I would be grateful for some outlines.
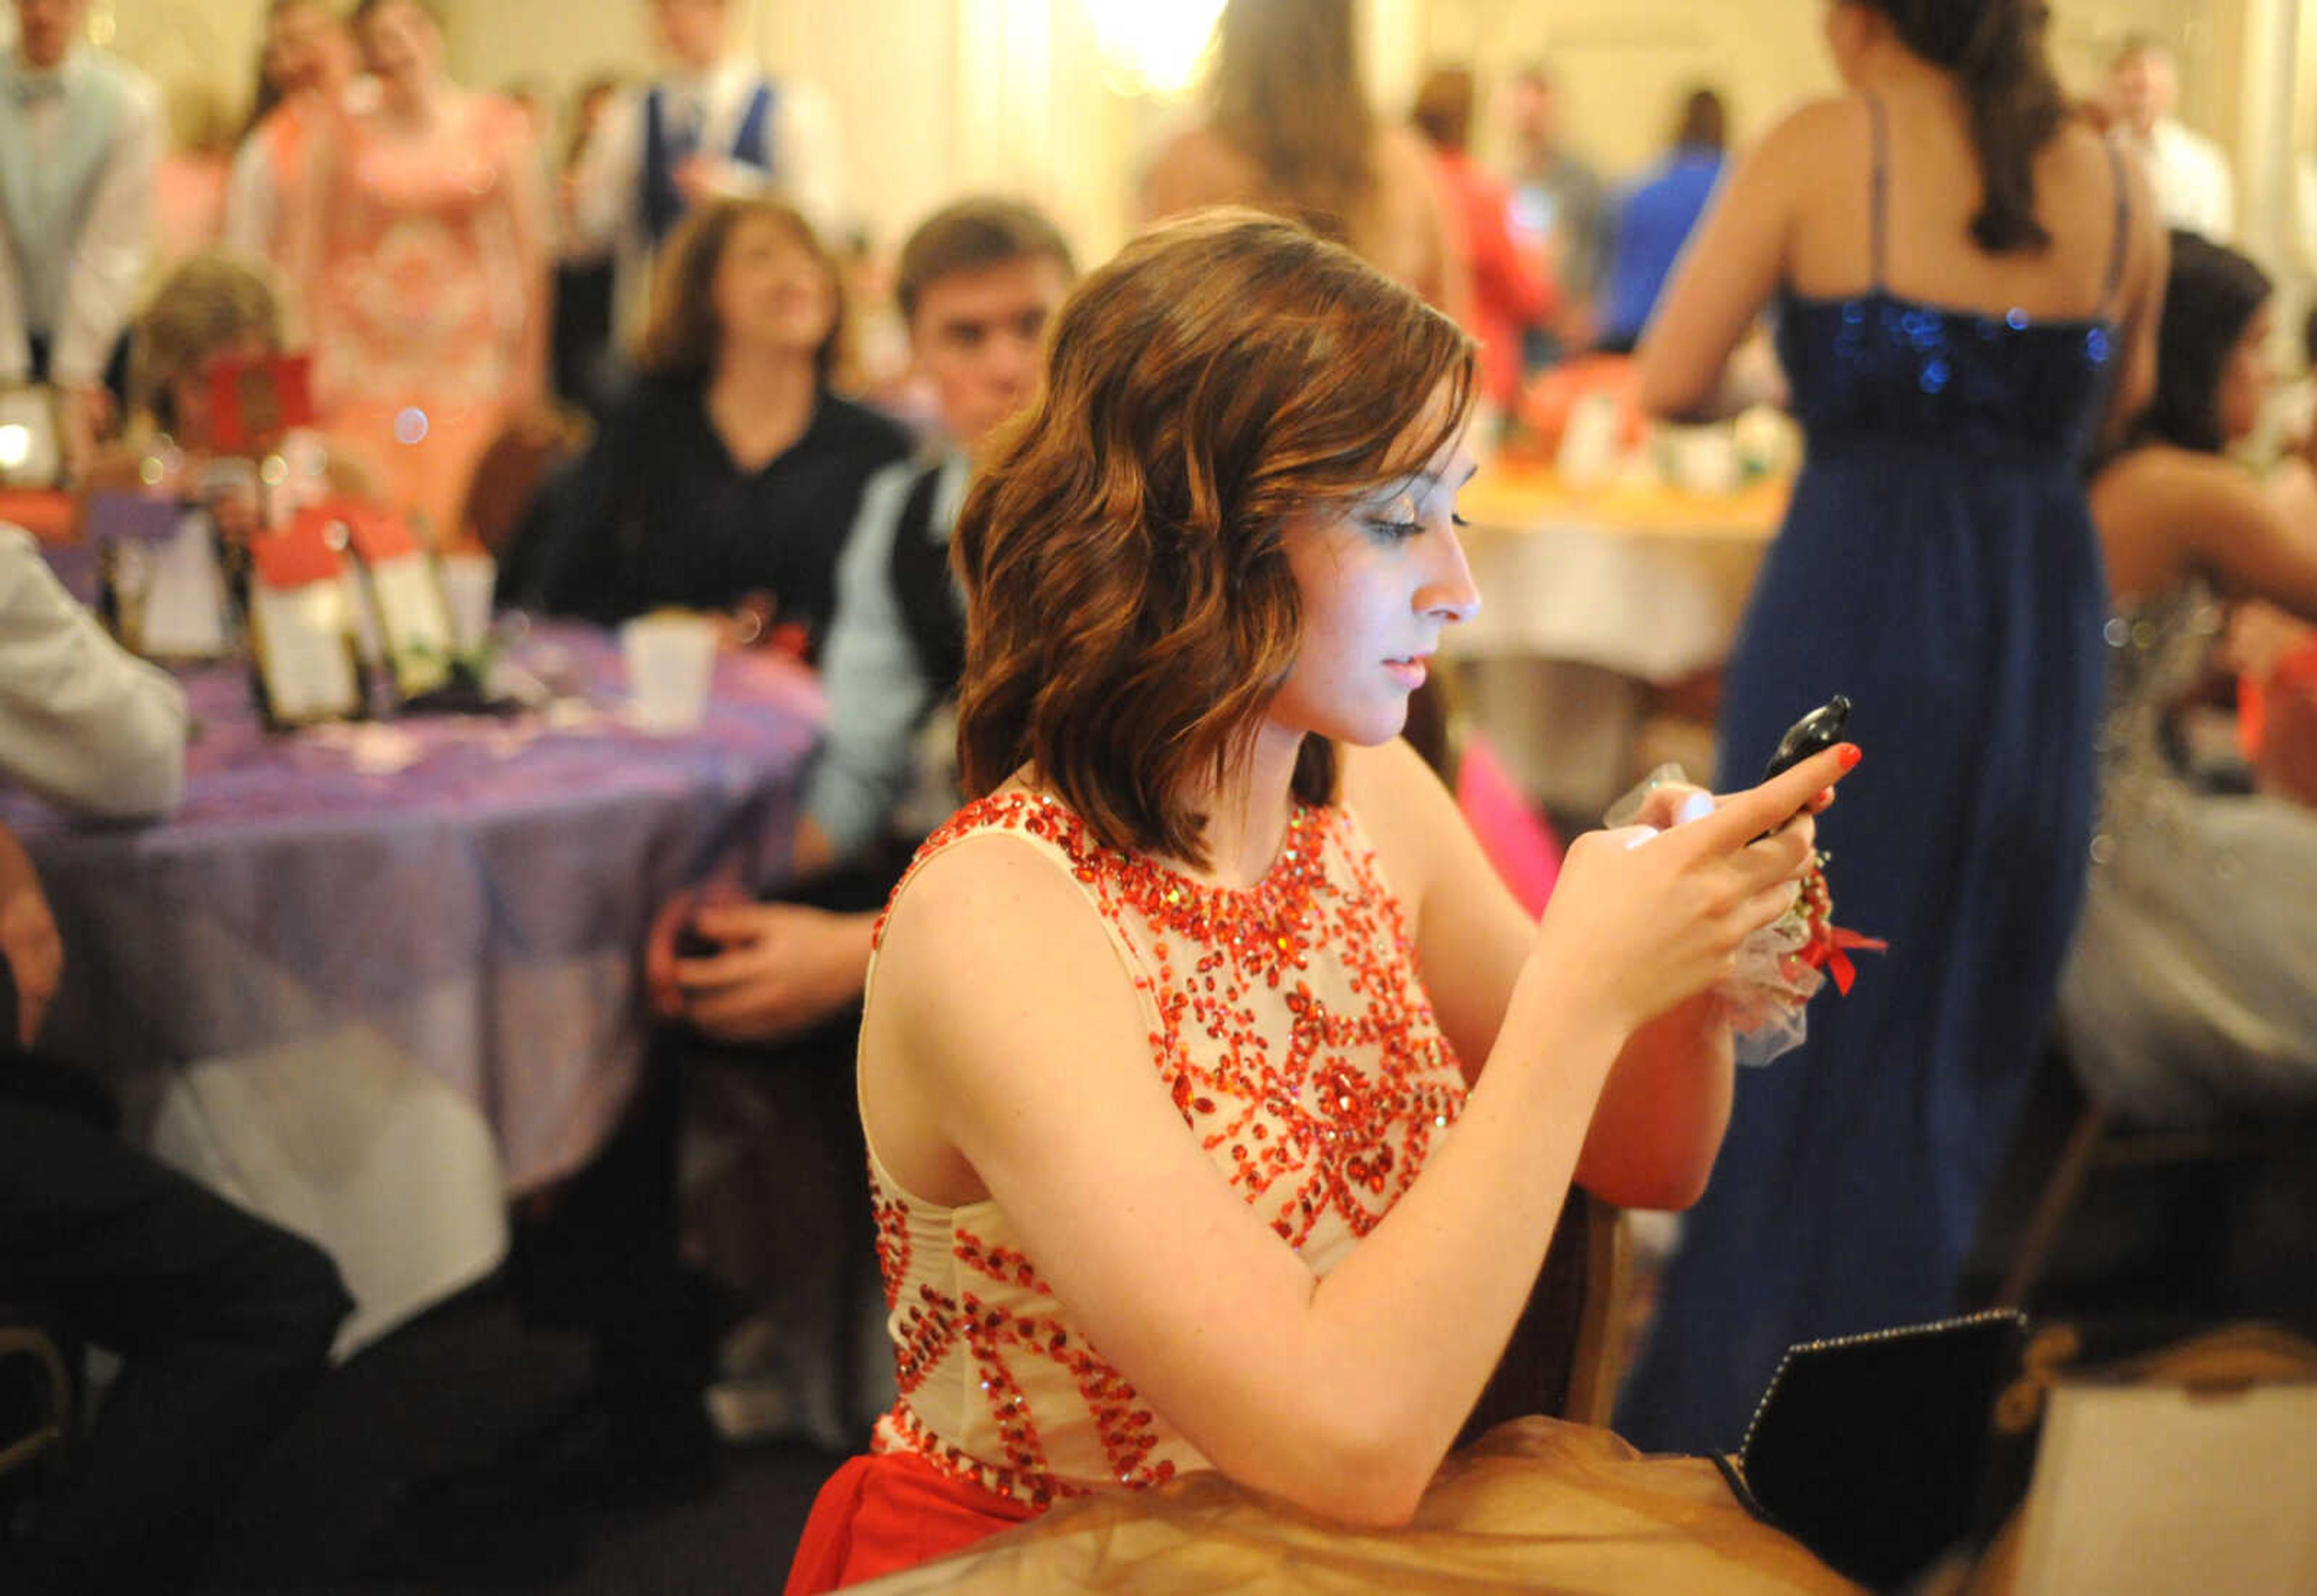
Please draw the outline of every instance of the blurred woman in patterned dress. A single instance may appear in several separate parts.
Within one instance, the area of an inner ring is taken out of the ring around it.
[[[545,186],[525,119],[513,104],[460,88],[443,75],[441,28],[422,0],[363,0],[353,13],[357,40],[379,89],[376,103],[348,113],[321,152],[306,225],[312,229],[312,279],[304,285],[322,426],[335,445],[372,469],[385,499],[409,513],[424,534],[446,546],[463,537],[458,514],[476,461],[508,419],[537,405],[544,395],[548,269]]]

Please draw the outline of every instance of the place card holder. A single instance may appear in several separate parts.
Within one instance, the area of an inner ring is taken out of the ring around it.
[[[0,385],[0,489],[44,489],[57,487],[62,480],[63,463],[56,399],[53,390],[42,385]]]
[[[158,660],[213,659],[233,651],[235,630],[227,570],[219,557],[213,526],[205,510],[168,498],[123,492],[93,493],[87,506],[87,534],[99,549],[98,612],[116,638],[130,651]]]
[[[251,356],[219,355],[206,365],[211,446],[224,454],[255,455],[273,450],[287,432],[312,425],[310,357],[301,354]]]
[[[434,564],[402,517],[390,512],[343,500],[330,500],[300,510],[298,520],[322,524],[325,537],[338,527],[353,557],[344,575],[364,659],[385,667],[396,695],[406,700],[440,689],[451,681],[455,646],[447,602]]]
[[[261,533],[253,540],[246,606],[254,696],[262,718],[273,729],[362,717],[368,711],[367,679],[357,645],[355,615],[345,578],[344,526],[326,517],[300,516],[286,528]]]

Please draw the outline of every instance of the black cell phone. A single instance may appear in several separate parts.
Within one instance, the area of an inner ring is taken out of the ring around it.
[[[676,934],[673,944],[676,958],[686,960],[706,959],[724,952],[724,946],[702,935],[688,919]]]
[[[1803,717],[1786,731],[1766,766],[1763,780],[1768,781],[1839,741],[1853,704],[1846,695],[1837,694],[1822,705]]]

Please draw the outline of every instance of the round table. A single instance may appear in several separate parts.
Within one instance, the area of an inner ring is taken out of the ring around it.
[[[614,1124],[636,1080],[648,1032],[638,959],[653,911],[676,888],[715,873],[759,885],[783,871],[805,768],[823,719],[818,686],[803,667],[763,655],[722,659],[704,724],[677,736],[645,735],[622,723],[619,657],[610,640],[589,629],[542,625],[518,651],[522,663],[569,692],[550,713],[509,721],[437,715],[270,735],[257,724],[239,664],[204,665],[181,673],[195,722],[183,806],[163,824],[102,829],[69,821],[26,794],[0,792],[0,815],[23,839],[40,869],[67,946],[67,973],[43,1041],[58,1056],[98,1067],[120,1086],[149,1145],[249,1206],[317,1239],[337,1258],[360,1305],[342,1346],[357,1343],[495,1266],[505,1248],[505,1199],[558,1179],[585,1161]]]

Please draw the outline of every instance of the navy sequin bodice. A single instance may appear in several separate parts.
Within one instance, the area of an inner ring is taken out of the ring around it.
[[[1934,439],[1960,457],[2026,458],[2065,466],[2081,462],[2102,411],[2112,360],[2113,333],[2107,321],[2090,318],[2034,320],[2017,309],[1999,316],[1944,308],[1898,298],[1879,288],[1839,300],[1782,296],[1776,341],[1791,385],[1793,410],[1814,447],[1843,441]]]

